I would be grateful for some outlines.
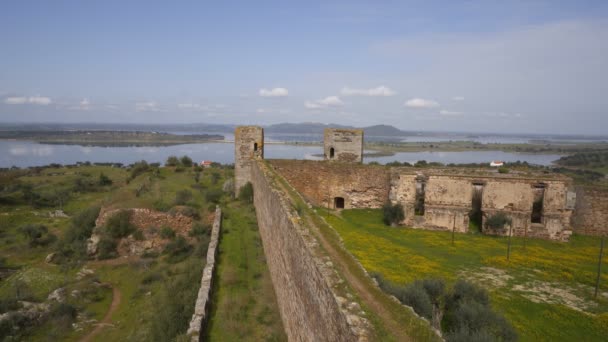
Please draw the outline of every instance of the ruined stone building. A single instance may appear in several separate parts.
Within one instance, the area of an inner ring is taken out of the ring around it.
[[[601,197],[596,192],[587,191],[583,199],[583,191],[575,189],[571,178],[559,174],[536,172],[515,172],[500,175],[496,170],[453,168],[441,168],[389,167],[362,164],[363,144],[363,130],[326,129],[324,133],[324,147],[325,161],[287,160],[270,160],[270,165],[313,205],[335,209],[350,208],[379,208],[386,203],[402,204],[405,214],[404,226],[419,228],[468,232],[472,220],[476,220],[475,225],[486,234],[506,235],[510,227],[513,235],[567,241],[576,223],[580,223],[579,232],[596,232],[603,223],[599,218],[608,212],[607,200],[600,201],[604,206],[598,205],[595,197]],[[263,129],[258,127],[239,127],[236,134],[236,155],[235,166],[238,187],[247,181],[249,157],[263,158]],[[493,227],[486,225],[488,219],[498,213],[504,214],[511,222],[509,226]],[[588,198],[593,195],[595,200],[590,202]],[[576,214],[585,211],[585,216]]]

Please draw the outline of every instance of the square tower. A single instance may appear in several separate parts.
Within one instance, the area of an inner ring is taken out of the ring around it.
[[[237,194],[241,187],[251,180],[251,164],[254,159],[264,159],[264,133],[263,128],[256,126],[240,126],[235,129],[235,190]]]
[[[362,163],[363,149],[364,133],[362,129],[344,129],[326,128],[324,131],[324,160],[335,161],[357,163]]]

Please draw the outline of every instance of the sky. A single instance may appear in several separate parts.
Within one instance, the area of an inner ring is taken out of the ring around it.
[[[240,1],[55,1],[4,0],[0,4],[0,122],[212,123],[267,124],[283,122],[319,122],[361,126],[388,124],[406,130],[579,134],[606,134],[608,125],[608,1],[491,1]]]

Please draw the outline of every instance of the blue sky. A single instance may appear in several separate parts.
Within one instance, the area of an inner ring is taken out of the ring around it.
[[[220,123],[333,122],[360,126],[384,123],[408,130],[450,130],[603,134],[608,124],[608,1],[346,1],[342,2],[230,1],[22,1],[3,1],[0,5],[0,122],[207,122]]]

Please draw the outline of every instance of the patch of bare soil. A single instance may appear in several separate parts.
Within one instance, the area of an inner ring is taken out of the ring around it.
[[[112,302],[109,309],[101,322],[95,324],[95,328],[88,334],[79,341],[81,342],[89,342],[107,326],[112,326],[111,321],[112,315],[117,309],[121,303],[121,292],[115,287],[113,287],[113,297]]]
[[[468,280],[481,285],[485,287],[500,288],[507,286],[508,282],[514,278],[507,274],[506,270],[503,270],[491,267],[483,267],[476,271],[470,271],[466,270],[459,273],[462,277]]]

